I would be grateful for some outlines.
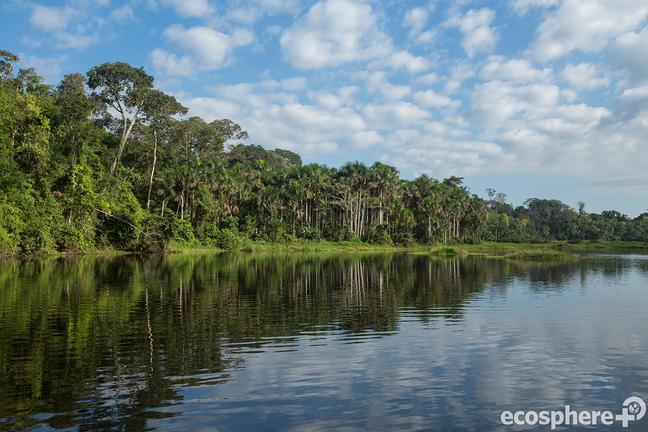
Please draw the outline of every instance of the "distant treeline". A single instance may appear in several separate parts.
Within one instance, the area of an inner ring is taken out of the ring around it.
[[[91,68],[86,74],[67,74],[56,88],[46,84],[34,69],[14,69],[18,57],[8,51],[0,51],[0,255],[25,254],[53,251],[80,251],[109,247],[126,250],[162,250],[171,242],[236,248],[255,240],[284,242],[296,239],[359,240],[384,244],[448,242],[477,242],[483,240],[535,241],[557,239],[624,240],[648,241],[648,213],[633,220],[615,211],[591,214],[582,207],[577,211],[559,201],[531,199],[523,207],[513,208],[503,195],[489,189],[487,200],[470,193],[458,176],[438,181],[424,174],[413,180],[402,179],[395,168],[378,162],[369,167],[356,161],[336,169],[317,164],[303,164],[299,155],[287,150],[270,150],[241,143],[249,137],[240,126],[227,118],[208,123],[198,117],[186,117],[187,110],[173,97],[154,88],[154,77],[125,63],[109,63]]]

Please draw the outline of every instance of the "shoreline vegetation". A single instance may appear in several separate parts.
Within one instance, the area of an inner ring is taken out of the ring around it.
[[[395,167],[380,163],[349,162],[338,168],[315,163],[303,163],[300,155],[285,149],[270,149],[247,143],[248,133],[232,119],[207,120],[187,116],[188,110],[173,97],[155,88],[154,78],[143,69],[122,62],[104,63],[84,73],[67,74],[57,86],[47,85],[33,68],[15,70],[19,57],[0,49],[0,258],[51,255],[237,251],[415,251],[446,257],[474,254],[507,256],[511,259],[555,259],[590,248],[602,250],[605,246],[647,251],[648,233],[648,212],[633,218],[614,210],[590,213],[581,202],[576,209],[558,200],[531,198],[518,207],[508,202],[506,195],[489,188],[483,197],[472,192],[457,175],[438,180],[425,174],[412,179],[404,178]]]
[[[432,256],[439,258],[462,258],[468,256],[481,256],[492,259],[504,259],[520,261],[556,263],[579,260],[588,254],[599,253],[633,253],[648,254],[648,243],[638,242],[612,241],[576,242],[556,241],[537,243],[483,242],[479,244],[455,244],[451,245],[439,244],[399,246],[346,241],[337,242],[304,240],[285,243],[253,242],[235,249],[224,249],[212,246],[171,244],[164,251],[152,252],[117,250],[113,249],[98,249],[81,252],[51,252],[28,255],[5,256],[0,258],[9,259],[57,258],[68,257],[142,255],[190,255],[232,253],[274,253],[278,254],[293,253],[408,253]]]

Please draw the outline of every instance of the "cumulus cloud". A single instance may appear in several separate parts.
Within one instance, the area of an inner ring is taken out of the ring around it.
[[[515,12],[519,14],[526,14],[530,10],[534,8],[546,8],[558,5],[560,2],[560,0],[511,0],[511,4]]]
[[[596,65],[591,63],[581,63],[577,64],[567,64],[561,73],[561,77],[574,88],[584,90],[592,90],[601,87],[605,87],[610,84],[610,80],[601,73]]]
[[[522,59],[507,59],[502,56],[491,56],[480,72],[480,77],[486,80],[500,80],[507,81],[530,82],[545,81],[551,76],[552,72],[550,68],[545,68],[539,69],[534,67],[529,61]]]
[[[186,95],[177,95],[184,105],[189,106],[191,114],[198,113],[209,121],[230,115],[249,131],[253,140],[270,148],[280,147],[296,151],[308,156],[325,154],[341,150],[351,137],[358,141],[367,130],[365,119],[350,105],[357,88],[348,85],[333,93],[319,91],[309,93],[310,103],[302,100],[289,90],[295,82],[271,81],[215,86],[212,97],[193,97]]]
[[[532,56],[541,61],[547,61],[558,58],[575,50],[586,52],[597,52],[606,46],[612,38],[635,29],[648,15],[648,4],[643,0],[589,0],[585,2],[578,0],[565,0],[556,11],[547,17],[540,25],[537,31],[537,38],[531,48]]]
[[[52,32],[65,29],[75,15],[75,11],[71,8],[67,7],[60,8],[37,5],[34,7],[30,16],[30,24],[34,27],[46,32]]]
[[[420,123],[424,120],[430,117],[430,113],[426,110],[412,103],[402,102],[394,102],[386,104],[377,104],[371,103],[364,106],[362,111],[369,124],[373,127],[379,129],[390,128],[394,126],[413,126]]]
[[[453,13],[445,24],[448,26],[458,28],[464,35],[462,44],[470,59],[480,52],[487,52],[492,50],[497,42],[498,36],[497,31],[492,27],[492,23],[495,18],[495,13],[492,9],[486,8],[480,9],[472,9],[463,14]]]
[[[638,32],[627,32],[617,37],[613,46],[611,56],[614,62],[628,73],[631,79],[636,82],[640,82],[648,80],[648,51],[648,27]]]
[[[212,14],[215,10],[208,0],[163,0],[163,3],[174,8],[178,15],[185,17],[204,17]]]
[[[45,33],[50,40],[50,45],[60,49],[76,49],[80,50],[86,48],[98,40],[98,29],[103,23],[98,17],[94,16],[87,10],[83,7],[74,7],[70,4],[66,4],[62,6],[51,6],[33,5],[29,20],[32,27],[43,33]]]
[[[432,64],[428,58],[421,56],[417,56],[407,51],[396,51],[382,59],[372,62],[370,66],[373,68],[379,68],[402,69],[412,74],[415,74],[423,72],[431,68]]]
[[[390,3],[361,0],[315,0],[310,5],[296,0],[189,0],[157,0],[155,4],[168,6],[164,13],[175,11],[178,24],[168,26],[162,31],[160,45],[149,54],[159,81],[179,90],[184,82],[176,77],[194,76],[195,96],[180,92],[175,94],[192,112],[209,120],[228,116],[250,131],[253,142],[269,147],[288,148],[319,160],[326,154],[328,160],[380,157],[404,170],[405,175],[433,170],[436,175],[461,174],[490,170],[528,169],[590,171],[592,166],[611,171],[641,169],[638,155],[648,151],[648,26],[648,3],[638,0],[509,0],[505,9],[470,7],[468,2],[458,2],[447,11],[433,11],[429,6],[402,9]],[[97,36],[109,24],[119,21],[143,22],[137,8],[142,3],[68,0],[54,7],[47,3],[30,6],[29,25],[51,41],[54,47],[84,48],[100,40]],[[540,25],[525,32],[517,26],[501,26],[532,43],[494,55],[499,36],[495,16],[517,19],[533,10],[539,13]],[[257,81],[215,86],[211,75],[195,73],[233,68],[217,74],[237,83],[237,59],[263,52]],[[59,79],[68,60],[52,55],[48,58],[26,55],[21,65],[34,65],[52,80]],[[432,54],[423,45],[439,40],[439,49]],[[449,17],[437,27],[431,22],[440,15]]]
[[[385,72],[375,72],[371,73],[360,73],[356,75],[367,80],[367,88],[370,93],[378,93],[388,100],[397,100],[402,99],[410,94],[411,90],[409,86],[401,85],[395,85],[390,83]]]
[[[232,20],[250,25],[255,23],[265,16],[271,16],[284,14],[288,13],[293,14],[297,13],[300,9],[300,4],[299,0],[247,0],[245,1],[238,1],[233,9],[232,9],[225,15]]]
[[[410,29],[410,35],[415,35],[420,33],[427,21],[428,17],[428,12],[425,8],[420,7],[414,8],[407,11],[404,18],[403,23],[404,26]]]
[[[280,41],[284,56],[293,66],[303,69],[317,69],[377,58],[387,55],[392,49],[391,39],[379,29],[377,19],[370,5],[360,1],[348,0],[323,0],[312,6],[306,14],[282,34]]]
[[[414,100],[419,104],[425,107],[430,108],[458,108],[461,104],[458,100],[454,100],[446,96],[440,94],[432,90],[427,90],[423,91],[419,91],[414,94]]]
[[[164,37],[185,54],[179,56],[158,48],[152,52],[151,59],[157,71],[166,75],[187,76],[199,71],[205,71],[217,69],[226,65],[229,58],[229,54],[237,47],[249,44],[253,41],[253,36],[249,31],[242,29],[236,31],[229,35],[206,26],[199,26],[186,28],[181,25],[174,25],[167,28],[163,33]]]
[[[487,138],[502,145],[510,154],[515,156],[517,167],[553,169],[569,167],[573,171],[589,169],[602,155],[611,150],[607,144],[603,145],[598,132],[600,125],[608,121],[612,114],[606,107],[592,106],[582,103],[577,104],[564,102],[561,89],[553,84],[534,84],[524,85],[500,81],[491,81],[475,86],[471,99],[471,108],[468,116],[472,123],[480,127],[482,139]]]

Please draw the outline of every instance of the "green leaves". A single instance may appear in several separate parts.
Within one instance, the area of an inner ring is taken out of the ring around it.
[[[140,107],[146,102],[148,95],[148,91],[152,89],[154,80],[152,76],[146,73],[143,68],[135,68],[126,63],[120,62],[107,63],[91,68],[87,73],[87,84],[93,91],[93,96],[103,103],[108,105],[120,112]]]

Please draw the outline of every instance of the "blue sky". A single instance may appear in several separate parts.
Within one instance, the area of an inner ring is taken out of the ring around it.
[[[30,1],[7,0],[0,6],[2,47],[22,56],[21,67],[34,67],[54,84],[66,73],[81,72],[103,62],[122,60],[145,68],[156,77],[157,86],[174,95],[195,114],[207,119],[231,118],[250,132],[250,142],[269,148],[286,148],[299,153],[306,160],[337,166],[348,160],[381,161],[396,166],[406,178],[426,173],[439,178],[451,175],[463,176],[473,191],[480,194],[489,186],[507,194],[515,205],[530,197],[553,197],[573,205],[584,200],[591,211],[615,208],[634,216],[648,209],[648,3],[644,0],[528,0],[472,1],[264,0],[242,1],[188,0],[94,0]]]

